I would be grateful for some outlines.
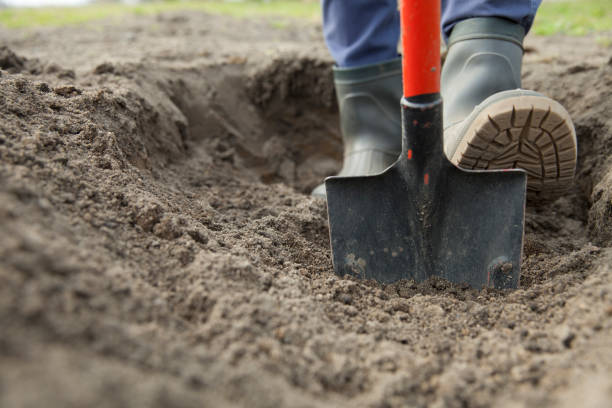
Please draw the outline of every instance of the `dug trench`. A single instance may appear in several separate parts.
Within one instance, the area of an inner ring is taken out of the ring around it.
[[[599,406],[612,398],[612,220],[612,52],[587,38],[530,38],[524,65],[524,86],[547,94],[561,102],[574,117],[579,143],[579,165],[573,189],[553,203],[529,203],[520,290],[513,291],[474,290],[439,280],[418,284],[406,281],[387,286],[334,276],[331,265],[325,202],[307,195],[313,186],[339,169],[342,151],[330,66],[317,24],[291,21],[284,29],[271,20],[240,20],[202,14],[172,13],[80,27],[1,31],[6,44],[0,55],[0,406],[250,406],[480,407],[489,406]]]

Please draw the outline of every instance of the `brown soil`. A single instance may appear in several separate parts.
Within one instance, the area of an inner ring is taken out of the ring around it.
[[[597,45],[593,38],[529,38],[523,85],[558,99],[574,116],[579,142],[579,167],[575,189],[553,203],[529,207],[521,289],[513,292],[477,291],[436,280],[417,285],[408,281],[386,286],[335,277],[331,268],[325,204],[305,194],[325,176],[339,169],[341,150],[329,61],[317,24],[293,22],[281,30],[272,20],[247,21],[189,13],[175,13],[79,27],[14,31],[0,30],[0,119],[0,407],[238,406],[353,407],[608,406],[612,397],[612,49]]]

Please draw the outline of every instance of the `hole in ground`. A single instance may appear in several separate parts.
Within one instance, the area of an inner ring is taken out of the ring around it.
[[[307,194],[328,175],[336,173],[341,165],[342,145],[332,76],[329,62],[315,59],[298,59],[288,56],[270,62],[265,66],[250,71],[242,65],[223,65],[206,67],[203,71],[190,71],[181,73],[181,81],[175,81],[170,91],[172,100],[186,117],[188,141],[193,147],[203,145],[209,153],[254,174],[265,184],[282,183]]]
[[[342,145],[338,127],[338,117],[329,62],[313,59],[295,59],[289,55],[254,69],[239,64],[209,66],[202,70],[181,72],[180,80],[173,82],[169,92],[174,103],[186,117],[187,142],[194,154],[205,152],[265,183],[285,185],[306,194],[326,176],[340,169]],[[593,187],[601,177],[606,161],[601,152],[601,146],[608,138],[607,128],[595,117],[582,118],[576,124],[579,143],[579,162],[576,185],[568,194],[552,203],[529,205],[526,218],[526,232],[521,286],[528,287],[570,270],[567,259],[574,258],[587,269],[596,252],[588,245],[589,217]],[[321,233],[314,237],[320,247],[327,246],[327,234]]]

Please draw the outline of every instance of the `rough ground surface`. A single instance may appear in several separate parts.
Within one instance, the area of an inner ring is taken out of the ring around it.
[[[579,139],[579,168],[575,189],[554,203],[529,207],[521,289],[510,293],[471,290],[436,281],[418,285],[408,282],[385,286],[337,278],[331,270],[324,203],[304,194],[324,176],[338,170],[341,150],[328,58],[316,24],[292,22],[287,26],[271,20],[241,21],[189,12],[81,27],[0,32],[0,140],[0,407],[136,406],[363,407],[431,406],[435,407],[610,406],[612,387],[612,49],[597,45],[593,38],[530,38],[524,69],[524,85],[560,100],[574,117]]]

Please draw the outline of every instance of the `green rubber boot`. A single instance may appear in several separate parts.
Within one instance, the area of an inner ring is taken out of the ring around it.
[[[563,193],[573,183],[577,153],[576,135],[572,121],[567,111],[557,102],[539,93],[520,89],[524,31],[521,26],[501,18],[473,18],[458,23],[451,33],[446,61],[442,70],[441,89],[444,105],[444,141],[446,154],[454,164],[467,169],[490,169],[521,168],[528,172],[528,194],[531,199],[549,199]]]
[[[380,173],[396,161],[401,151],[401,115],[400,102],[402,94],[401,59],[355,68],[334,68],[334,79],[340,115],[340,122],[344,145],[344,154],[343,167],[337,176],[360,176]],[[326,197],[325,185],[321,184],[312,191],[313,196]]]

